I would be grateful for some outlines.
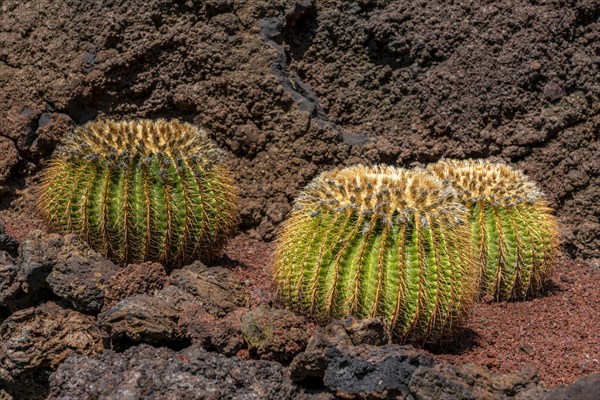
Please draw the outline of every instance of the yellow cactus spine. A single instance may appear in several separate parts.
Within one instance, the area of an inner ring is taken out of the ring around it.
[[[447,337],[460,325],[477,293],[477,267],[469,238],[468,214],[466,208],[454,200],[455,192],[422,170],[411,171],[382,165],[373,167],[359,165],[323,173],[311,182],[298,197],[278,239],[274,259],[275,279],[282,301],[292,309],[312,315],[321,321],[353,315],[359,318],[382,317],[397,341],[434,342]]]
[[[439,178],[447,182],[456,190],[459,200],[469,208],[473,243],[476,247],[480,261],[481,295],[491,295],[497,300],[515,300],[528,298],[537,295],[548,279],[557,252],[558,242],[558,232],[556,220],[538,188],[520,172],[506,165],[480,160],[443,160],[429,166],[428,170]]]
[[[168,265],[179,265],[212,252],[220,245],[237,220],[237,201],[230,172],[223,163],[221,153],[202,130],[188,123],[162,120],[145,120],[123,121],[102,120],[89,123],[76,129],[57,150],[49,166],[43,173],[39,207],[48,223],[57,230],[79,233],[93,248],[118,263],[134,263],[146,261],[158,261]]]

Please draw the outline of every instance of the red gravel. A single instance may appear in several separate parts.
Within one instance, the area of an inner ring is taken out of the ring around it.
[[[529,301],[519,302],[506,302],[476,305],[463,337],[461,348],[454,354],[438,354],[439,357],[454,364],[461,364],[472,362],[489,367],[492,371],[505,372],[513,372],[526,364],[531,364],[538,368],[542,380],[549,386],[570,384],[585,375],[600,372],[600,265],[563,259],[559,263],[553,277],[551,286],[546,296]]]
[[[593,263],[560,259],[548,291],[543,297],[528,301],[477,304],[462,336],[458,338],[459,345],[436,353],[437,357],[454,364],[474,363],[486,366],[497,372],[517,372],[523,365],[530,364],[538,368],[542,380],[549,386],[567,385],[592,372],[600,373],[600,266]],[[270,272],[273,244],[255,240],[244,234],[240,234],[230,242],[225,251],[228,257],[242,264],[236,269],[241,279],[246,280],[250,285],[254,303],[273,299]]]

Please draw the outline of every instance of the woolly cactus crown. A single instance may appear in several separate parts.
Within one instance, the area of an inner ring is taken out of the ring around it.
[[[143,163],[151,163],[155,156],[163,158],[166,163],[175,162],[180,163],[185,159],[206,165],[214,164],[221,161],[223,153],[208,137],[206,132],[193,125],[175,120],[171,121],[160,119],[158,120],[141,120],[127,121],[101,120],[81,126],[69,135],[57,148],[55,155],[67,161],[73,161],[80,159],[97,162],[112,166],[119,166],[133,158],[140,158]]]
[[[511,207],[518,204],[534,204],[543,197],[543,193],[538,189],[535,183],[529,180],[522,172],[500,163],[493,163],[483,160],[442,160],[434,164],[429,165],[427,169],[454,188],[459,200],[466,203],[474,203],[483,200],[496,206]]]
[[[525,175],[507,165],[481,160],[444,160],[430,165],[426,169],[453,187],[456,191],[459,198],[470,210],[471,236],[480,260],[481,295],[491,295],[498,300],[516,300],[535,296],[540,292],[548,279],[557,253],[558,231],[556,221],[542,194],[535,183],[527,179]]]
[[[455,193],[451,188],[444,186],[442,182],[428,174],[424,170],[416,169],[411,171],[386,165],[370,166],[356,165],[351,167],[324,172],[308,184],[296,200],[296,208],[316,212],[323,210],[341,211],[352,210],[365,215],[376,214],[388,223],[397,222],[406,223],[411,215],[417,215],[425,226],[429,217],[437,218],[443,223],[452,225],[464,222],[459,216],[467,210],[455,200]]]

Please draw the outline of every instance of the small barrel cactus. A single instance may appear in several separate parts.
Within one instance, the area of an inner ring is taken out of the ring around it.
[[[470,209],[471,235],[480,263],[481,295],[491,295],[497,300],[517,300],[535,296],[547,281],[557,250],[557,224],[541,193],[533,182],[529,181],[524,174],[506,165],[479,160],[444,160],[428,166],[428,170],[436,176],[450,184],[456,190],[459,200]]]
[[[211,142],[203,131],[190,123],[162,120],[113,121],[109,120],[94,121],[78,128],[58,147],[48,168],[43,172],[39,207],[49,224],[57,230],[76,232],[96,250],[118,263],[137,263],[147,261],[158,261],[169,266],[176,266],[208,254],[218,248],[237,221],[237,200],[232,183],[232,175],[221,160],[221,151]]]
[[[292,309],[311,315],[322,321],[352,315],[359,318],[382,317],[396,341],[433,342],[446,339],[460,325],[477,293],[477,267],[469,237],[468,213],[464,205],[454,201],[454,191],[422,170],[407,170],[386,166],[367,167],[360,165],[323,173],[310,183],[298,197],[277,241],[274,259],[275,281],[282,301]]]

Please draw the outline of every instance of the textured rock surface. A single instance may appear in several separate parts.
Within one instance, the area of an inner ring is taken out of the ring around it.
[[[173,271],[170,276],[170,284],[174,286],[193,297],[195,303],[199,304],[210,313],[216,316],[221,317],[234,310],[239,307],[243,307],[248,305],[248,296],[244,287],[228,269],[221,267],[207,267],[198,261],[179,270]]]
[[[290,209],[290,202],[306,182],[321,170],[335,164],[361,162],[416,164],[445,157],[493,157],[515,163],[541,184],[560,216],[567,250],[573,255],[599,258],[598,194],[600,169],[597,157],[600,89],[598,85],[598,0],[532,2],[515,7],[511,0],[503,0],[479,7],[467,1],[423,3],[373,0],[346,2],[327,0],[178,2],[174,0],[124,1],[99,4],[76,0],[61,8],[50,0],[38,0],[31,8],[18,1],[4,1],[0,26],[0,182],[10,193],[22,174],[34,169],[70,127],[104,115],[116,117],[177,117],[206,126],[228,154],[242,194],[242,226],[265,238],[273,238],[273,231]]]
[[[384,344],[387,340],[381,321],[375,319],[360,321],[351,318],[343,321],[335,321],[310,339],[306,351],[296,356],[290,366],[291,378],[297,382],[313,382],[318,379],[326,388],[342,398],[359,399],[363,398],[466,399],[506,399],[510,398],[529,399],[539,398],[547,391],[539,383],[536,369],[532,367],[525,367],[516,374],[492,374],[488,369],[474,365],[454,366],[434,360],[432,356],[411,346]]]
[[[167,279],[160,268],[150,266],[148,280],[145,285],[135,279],[144,269],[144,264],[134,268],[129,272],[124,270],[116,282],[123,287],[118,289],[117,296],[127,295],[126,285],[130,277],[134,277],[131,287],[132,291],[149,291],[153,294],[139,294],[127,297],[102,312],[98,317],[98,323],[109,336],[115,345],[128,345],[132,342],[142,342],[156,344],[165,343],[178,346],[185,344],[193,338],[209,348],[218,348],[229,354],[235,354],[239,348],[239,339],[235,336],[237,331],[235,317],[225,318],[214,327],[209,328],[205,325],[225,316],[248,303],[247,293],[230,270],[220,267],[207,267],[199,261],[181,269],[173,271],[168,279],[169,285],[158,291],[149,288],[163,286]],[[215,336],[223,334],[232,334],[231,338]],[[154,283],[149,282],[151,278],[156,279]],[[183,316],[181,328],[179,319]]]
[[[239,308],[231,312],[222,318],[218,318],[206,311],[202,306],[195,305],[191,305],[184,309],[179,320],[178,325],[179,329],[194,343],[198,343],[208,350],[212,350],[225,355],[230,356],[236,355],[245,345],[244,339],[241,329],[241,318],[249,310],[245,308]]]
[[[109,281],[104,290],[104,296],[103,311],[111,307],[121,300],[136,294],[151,294],[163,288],[168,281],[168,278],[164,267],[158,263],[147,262],[140,264],[131,264],[118,271],[116,275]]]
[[[93,317],[83,315],[75,311],[66,309],[55,303],[48,302],[36,307],[18,311],[14,313],[4,321],[0,327],[0,386],[17,398],[30,399],[44,398],[47,387],[47,380],[49,373],[53,370],[72,353],[82,354],[88,356],[96,356],[102,352],[102,338],[100,333],[94,326],[95,321]]]
[[[90,259],[100,260],[99,256],[94,252],[75,235],[47,234],[41,231],[32,231],[25,238],[19,246],[19,255],[17,259],[14,276],[8,292],[2,290],[0,297],[1,304],[12,310],[30,307],[51,296],[51,289],[47,281],[49,275],[57,263],[68,264],[66,260],[72,260],[76,262],[88,263]],[[60,289],[66,296],[66,290]],[[68,284],[65,280],[63,283]]]
[[[102,308],[104,301],[105,292],[109,286],[109,282],[118,271],[118,267],[110,261],[104,259],[97,253],[95,254],[67,254],[59,259],[52,271],[46,279],[52,290],[55,295],[68,301],[77,310],[88,313],[98,313]]]
[[[543,398],[546,392],[544,388],[538,384],[539,380],[536,369],[532,367],[524,367],[515,374],[491,374],[488,369],[472,364],[460,366],[452,366],[445,364],[439,364],[431,368],[418,368],[411,377],[409,388],[415,397],[421,399],[507,399],[514,398],[522,400],[533,400]]]
[[[595,400],[600,392],[600,374],[595,374],[591,374],[579,380],[567,387],[556,388],[549,390],[543,400]]]
[[[0,251],[6,251],[11,255],[16,257],[19,245],[16,239],[6,233],[4,225],[0,224]]]
[[[156,348],[142,345],[131,349],[124,353],[106,352],[99,360],[78,356],[71,357],[50,377],[50,393],[47,399],[93,399],[110,398],[115,400],[136,399],[257,399],[292,399],[300,392],[285,375],[283,367],[277,363],[264,361],[245,361],[235,357],[230,358],[214,353],[207,352],[198,344],[178,352],[163,348]]]
[[[242,316],[241,321],[241,329],[251,355],[256,356],[261,359],[268,360],[273,360],[281,362],[290,362],[294,356],[304,350],[310,337],[310,333],[307,329],[307,321],[303,318],[290,311],[281,309],[273,309],[265,307],[259,307]]]
[[[8,305],[11,303],[10,299],[14,299],[20,291],[20,284],[17,279],[17,268],[15,264],[15,260],[5,251],[0,251],[0,305],[5,306],[7,305],[6,300],[9,299]]]
[[[183,340],[183,336],[176,326],[181,312],[162,299],[146,294],[141,294],[126,298],[107,310],[98,315],[98,324],[109,336],[114,343],[123,342],[143,342],[155,344],[179,342]]]

